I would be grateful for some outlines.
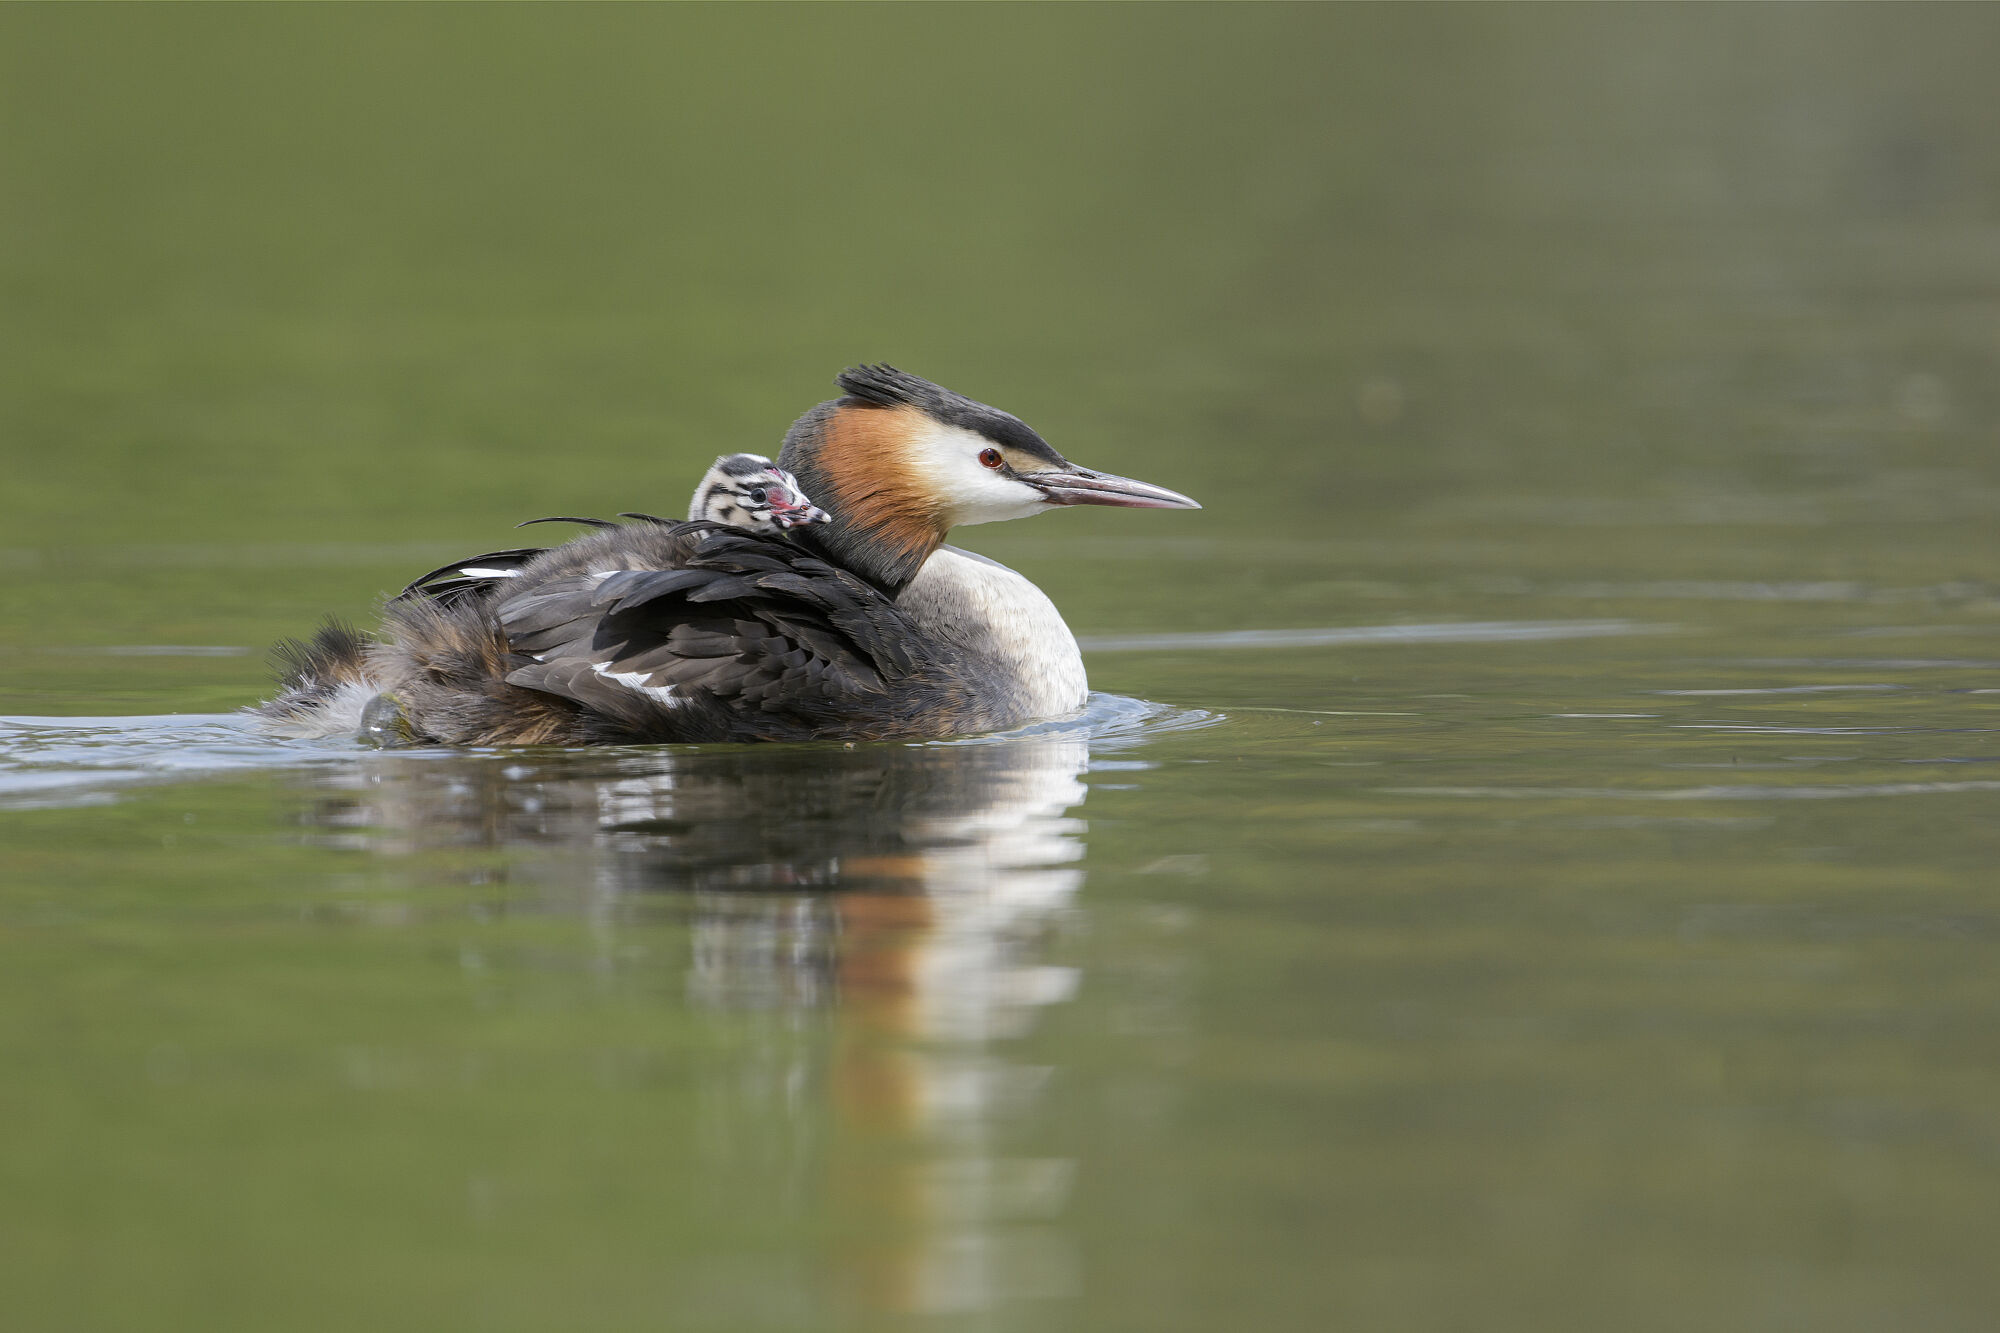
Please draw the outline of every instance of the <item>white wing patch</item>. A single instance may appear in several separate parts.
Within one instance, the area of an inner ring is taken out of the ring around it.
[[[521,577],[522,571],[518,570],[476,567],[461,567],[458,572],[461,576],[476,578],[516,578]]]
[[[639,672],[617,672],[611,669],[611,663],[592,663],[591,669],[595,674],[633,689],[671,706],[677,706],[681,701],[673,696],[673,685],[654,686],[647,683],[649,677]]]

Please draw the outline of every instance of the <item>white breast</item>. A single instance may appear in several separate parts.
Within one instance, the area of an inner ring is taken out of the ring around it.
[[[1019,722],[1077,712],[1084,706],[1089,688],[1076,641],[1051,600],[1024,576],[986,557],[947,546],[936,551],[898,597],[898,603],[929,632],[962,648],[979,666],[991,671],[997,688],[1007,691]]]

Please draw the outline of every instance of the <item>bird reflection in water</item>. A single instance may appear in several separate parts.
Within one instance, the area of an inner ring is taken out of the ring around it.
[[[730,1014],[769,1013],[824,1027],[824,1041],[788,1041],[709,1070],[707,1130],[722,1145],[777,1116],[829,1126],[794,1134],[819,1160],[798,1175],[824,1183],[824,1206],[842,1238],[834,1267],[843,1296],[870,1309],[925,1313],[977,1310],[1011,1299],[1064,1296],[1077,1286],[1073,1245],[1060,1223],[1074,1170],[1068,1159],[1007,1156],[999,1146],[1007,1125],[1035,1106],[1050,1070],[1008,1058],[1008,1040],[1028,1034],[1045,1008],[1075,993],[1077,973],[1046,961],[1071,917],[1086,826],[1071,813],[1083,800],[1092,733],[1081,723],[1003,738],[930,745],[755,747],[438,757],[380,754],[322,777],[313,821],[325,837],[392,853],[467,847],[506,849],[513,900],[544,895],[590,913],[610,966],[622,919],[663,905],[686,922],[685,998],[693,1007]]]

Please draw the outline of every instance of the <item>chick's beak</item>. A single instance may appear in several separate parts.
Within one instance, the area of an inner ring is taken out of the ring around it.
[[[1073,466],[1065,470],[1052,470],[1021,474],[1021,479],[1041,491],[1051,505],[1095,505],[1159,509],[1201,509],[1201,505],[1189,497],[1168,489],[1141,481]]]
[[[783,530],[818,523],[832,522],[831,515],[811,503],[801,491],[786,490],[781,493],[777,488],[772,488],[767,502],[774,522]]]

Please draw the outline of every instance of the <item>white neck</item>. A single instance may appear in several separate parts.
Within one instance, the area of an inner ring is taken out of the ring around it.
[[[983,556],[946,546],[933,553],[896,601],[927,631],[965,651],[973,667],[992,673],[995,687],[1005,692],[1012,717],[1006,726],[1078,712],[1089,694],[1087,680],[1076,641],[1051,600],[1023,576]]]

